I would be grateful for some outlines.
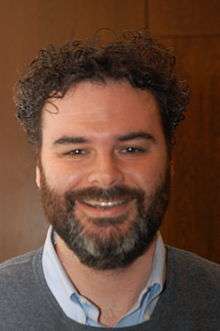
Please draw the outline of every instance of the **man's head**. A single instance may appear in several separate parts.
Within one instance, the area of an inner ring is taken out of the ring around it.
[[[145,252],[157,232],[167,207],[170,183],[169,151],[174,128],[182,116],[187,100],[187,90],[177,80],[173,72],[174,61],[168,51],[160,47],[145,35],[137,34],[126,40],[113,43],[104,47],[76,42],[57,49],[52,47],[40,53],[21,82],[17,100],[18,116],[26,128],[29,138],[38,148],[38,162],[36,180],[41,192],[43,205],[48,219],[60,236],[84,264],[97,269],[108,269],[126,266]]]

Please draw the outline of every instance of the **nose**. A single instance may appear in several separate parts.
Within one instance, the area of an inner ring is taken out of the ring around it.
[[[103,187],[110,187],[116,185],[122,184],[122,183],[124,179],[123,173],[113,155],[108,155],[104,154],[106,155],[100,155],[96,157],[96,159],[88,176],[88,183],[91,185]]]

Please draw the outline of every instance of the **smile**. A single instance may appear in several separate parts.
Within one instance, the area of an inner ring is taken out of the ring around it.
[[[89,206],[97,208],[105,208],[103,209],[111,208],[123,205],[127,203],[129,201],[127,200],[107,200],[109,201],[103,200],[97,200],[91,199],[89,200],[83,200],[83,204],[84,203]]]
[[[117,217],[123,214],[127,213],[131,205],[132,200],[131,199],[117,200],[104,200],[86,199],[84,200],[77,200],[76,203],[76,210],[78,207],[78,210],[83,212],[84,213],[89,217],[95,218],[104,217]]]

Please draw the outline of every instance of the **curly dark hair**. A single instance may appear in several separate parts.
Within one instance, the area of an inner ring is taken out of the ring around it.
[[[151,91],[159,104],[164,131],[167,143],[171,145],[175,127],[184,117],[184,112],[188,103],[189,95],[189,89],[185,82],[178,80],[175,71],[175,57],[170,50],[161,45],[150,36],[148,32],[144,31],[124,33],[117,37],[113,42],[103,44],[97,38],[81,41],[72,41],[58,47],[51,45],[48,48],[40,50],[38,56],[31,62],[23,76],[17,83],[15,97],[17,116],[27,133],[30,142],[39,146],[41,145],[41,111],[47,99],[51,97],[63,97],[69,88],[75,84],[85,80],[105,83],[109,80],[122,81],[126,80],[135,88]]]

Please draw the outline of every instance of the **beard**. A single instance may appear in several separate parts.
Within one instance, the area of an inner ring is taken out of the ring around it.
[[[107,270],[126,267],[144,254],[154,239],[164,217],[168,204],[170,188],[170,171],[168,168],[163,178],[151,194],[147,194],[144,190],[131,188],[124,185],[119,185],[106,189],[96,187],[92,187],[68,191],[64,194],[60,195],[48,186],[42,167],[40,167],[41,177],[41,199],[45,214],[49,222],[55,231],[63,240],[71,251],[77,256],[81,263],[96,270]],[[85,200],[92,199],[110,201],[118,199],[129,201],[133,201],[133,212],[128,212],[116,217],[104,217],[94,218],[77,215],[76,208],[76,202]],[[95,231],[90,230],[95,229]]]

